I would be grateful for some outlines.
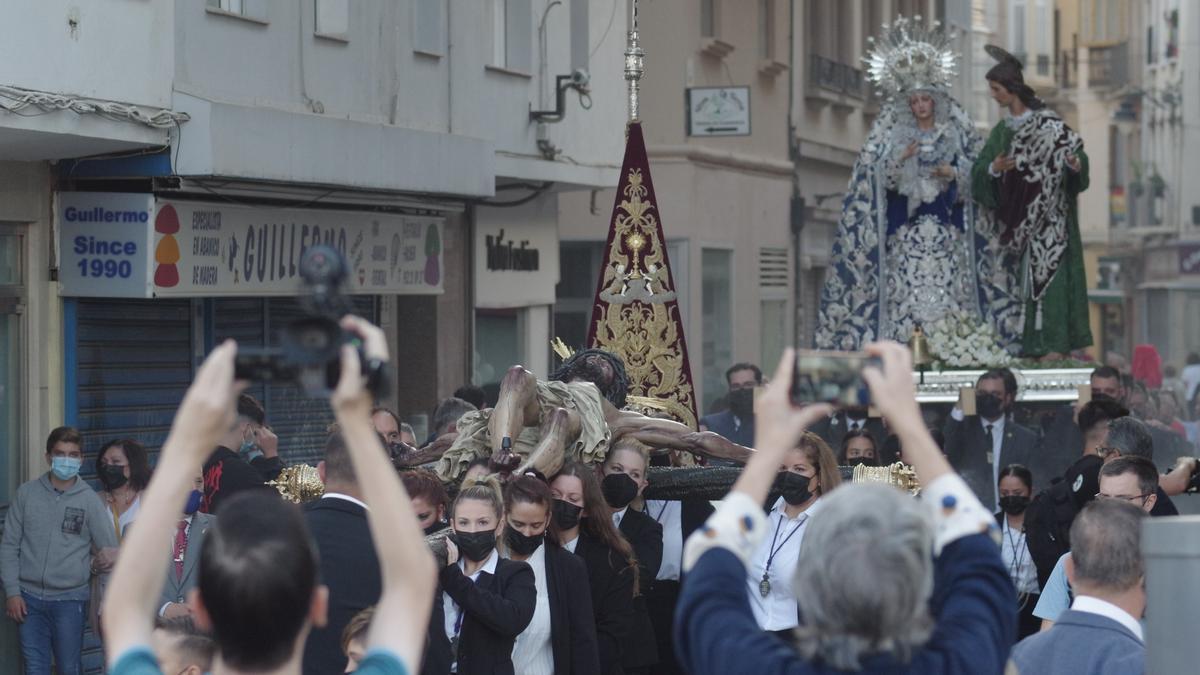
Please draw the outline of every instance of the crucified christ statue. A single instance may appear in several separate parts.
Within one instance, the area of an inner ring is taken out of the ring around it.
[[[602,461],[612,441],[629,435],[661,453],[683,449],[708,458],[745,462],[753,451],[712,432],[697,432],[683,424],[623,410],[629,383],[620,358],[606,351],[591,349],[572,354],[548,380],[540,380],[519,365],[510,369],[502,380],[496,408],[466,414],[458,423],[458,435],[452,439],[444,437],[413,455],[412,460],[426,462],[437,459],[436,471],[444,481],[458,480],[472,460],[488,457],[493,471],[504,473],[532,468],[548,476],[554,475],[566,461],[575,460],[596,464]]]

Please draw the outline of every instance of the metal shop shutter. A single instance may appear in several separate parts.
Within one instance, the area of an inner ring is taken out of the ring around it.
[[[327,400],[309,398],[296,386],[289,384],[276,384],[268,386],[258,383],[248,391],[263,404],[267,414],[267,421],[279,438],[280,455],[289,464],[303,463],[314,464],[321,459],[327,429],[334,419]],[[227,338],[234,338],[240,344],[257,346],[278,344],[279,333],[293,320],[302,316],[303,312],[296,298],[286,297],[266,298],[223,298],[212,301],[212,318],[214,345]],[[368,320],[378,322],[377,302],[375,296],[352,296],[354,311]]]
[[[107,441],[118,438],[133,438],[144,444],[152,452],[151,463],[165,440],[176,411],[191,380],[191,303],[186,300],[145,300],[79,299],[76,307],[74,344],[64,345],[67,350],[74,350],[75,370],[76,424],[84,438],[85,463],[82,474],[95,488],[95,461],[98,450]],[[99,641],[88,625],[85,631],[82,658],[85,673],[103,673],[103,652]]]
[[[152,451],[157,451],[165,440],[176,411],[192,378],[191,351],[191,303],[186,300],[142,300],[80,299],[77,304],[75,393],[78,413],[75,423],[84,437],[84,450],[91,460],[102,445],[112,439],[129,437],[139,441]],[[94,476],[94,462],[90,460],[84,468],[89,478]]]

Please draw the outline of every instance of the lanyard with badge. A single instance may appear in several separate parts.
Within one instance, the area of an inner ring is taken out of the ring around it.
[[[760,595],[765,599],[770,593],[772,588],[769,577],[769,573],[774,558],[782,549],[790,539],[801,527],[807,518],[807,514],[801,514],[796,525],[784,538],[776,548],[776,543],[782,524],[786,518],[785,514],[780,513],[780,517],[770,545],[768,558],[765,565],[763,575],[759,585]]]

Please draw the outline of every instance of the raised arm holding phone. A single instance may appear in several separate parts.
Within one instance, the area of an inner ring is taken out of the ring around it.
[[[919,501],[893,487],[876,484],[846,484],[828,496],[820,517],[813,519],[791,583],[799,604],[801,626],[794,632],[795,647],[758,628],[743,591],[748,557],[768,532],[762,507],[783,457],[808,426],[830,412],[828,405],[795,406],[788,394],[794,351],[785,351],[776,376],[759,401],[755,453],[719,509],[685,545],[684,568],[689,572],[676,613],[675,637],[683,668],[691,673],[762,672],[830,673],[857,670],[864,673],[1002,673],[1017,630],[1011,601],[1014,591],[989,531],[995,520],[948,464],[925,427],[914,394],[911,355],[897,343],[875,343],[866,349],[882,363],[862,370],[873,401],[897,435],[924,488]]]
[[[200,585],[189,600],[199,625],[214,631],[220,653],[212,673],[298,673],[304,640],[311,626],[324,623],[328,591],[318,584],[314,548],[297,509],[268,494],[235,495],[248,503],[238,519],[219,520],[200,559]],[[148,675],[161,672],[148,647],[158,599],[170,559],[168,547],[194,476],[219,438],[233,425],[236,396],[246,385],[234,381],[235,344],[229,340],[213,350],[199,370],[180,407],[143,502],[145,512],[129,536],[112,578],[102,614],[112,675]],[[436,580],[435,567],[407,495],[370,423],[371,401],[355,348],[347,346],[342,351],[342,375],[331,401],[369,508],[368,517],[381,568],[383,588],[368,639],[368,653],[357,672],[393,675],[418,672]],[[382,331],[357,317],[345,317],[341,326],[359,336],[369,357],[386,361],[387,353]]]

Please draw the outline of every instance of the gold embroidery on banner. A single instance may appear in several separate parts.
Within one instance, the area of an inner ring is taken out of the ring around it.
[[[614,234],[600,288],[600,314],[594,333],[594,346],[617,354],[624,360],[630,383],[629,394],[634,397],[663,401],[661,409],[692,428],[696,428],[694,391],[684,367],[679,331],[682,325],[677,304],[669,304],[677,298],[668,272],[654,204],[645,199],[648,193],[640,168],[631,168],[614,216]]]

